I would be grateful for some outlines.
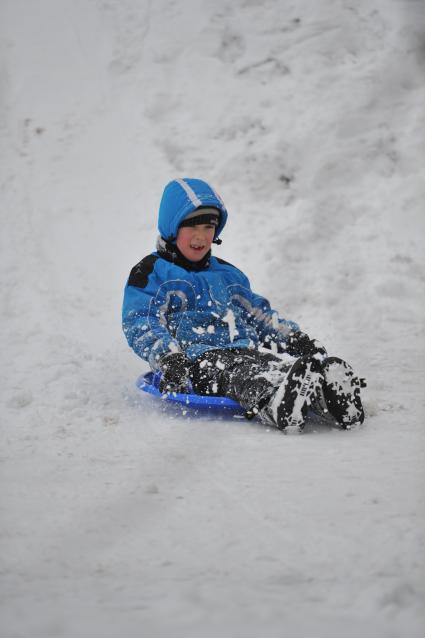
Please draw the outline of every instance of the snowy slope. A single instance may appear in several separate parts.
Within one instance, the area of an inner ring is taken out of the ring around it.
[[[422,0],[349,1],[219,0],[84,0],[1,1],[1,215],[2,337],[1,590],[3,634],[8,637],[206,636],[314,636],[420,637],[425,629],[424,490],[424,280],[425,7]],[[312,432],[290,437],[241,420],[190,419],[138,393],[133,381],[147,366],[130,352],[119,329],[122,289],[131,266],[153,249],[156,235],[156,213],[164,184],[178,175],[209,179],[224,198],[231,216],[217,255],[239,265],[250,277],[254,289],[269,297],[282,316],[292,319],[368,378],[366,425],[351,432]]]

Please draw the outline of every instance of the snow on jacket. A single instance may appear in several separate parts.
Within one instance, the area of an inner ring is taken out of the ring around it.
[[[215,206],[221,213],[220,223],[215,234],[216,240],[226,223],[227,212],[221,199],[204,181],[186,179],[172,181],[165,189],[161,204],[158,224],[161,235],[157,250],[143,259],[132,269],[125,288],[123,307],[123,329],[128,342],[134,352],[148,362],[152,369],[157,369],[159,359],[163,354],[182,351],[193,360],[209,349],[228,348],[272,347],[284,343],[289,332],[300,329],[297,324],[279,318],[266,299],[252,291],[248,279],[244,273],[234,266],[209,254],[200,262],[191,262],[185,259],[173,242],[177,234],[179,225],[188,214],[201,206]]]

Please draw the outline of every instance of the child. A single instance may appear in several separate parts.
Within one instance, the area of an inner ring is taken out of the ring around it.
[[[289,426],[303,427],[308,407],[322,415],[327,412],[344,429],[365,419],[360,396],[361,380],[354,376],[352,368],[340,359],[328,356],[323,346],[302,332],[296,323],[279,318],[266,299],[252,291],[247,277],[233,265],[211,255],[211,243],[221,243],[219,237],[226,223],[228,213],[219,195],[204,180],[184,178],[171,181],[165,188],[160,205],[158,226],[160,234],[156,251],[141,260],[131,271],[125,290],[123,308],[123,329],[129,344],[136,354],[148,361],[152,369],[162,371],[160,392],[186,392],[190,384],[194,393],[227,396],[239,402],[245,408],[247,419],[257,414],[263,422],[274,425],[283,430]]]

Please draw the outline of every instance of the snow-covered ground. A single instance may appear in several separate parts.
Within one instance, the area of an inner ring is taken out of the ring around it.
[[[2,636],[9,638],[216,637],[420,637],[425,631],[424,381],[425,7],[423,0],[262,0],[36,0],[1,0],[1,313],[2,343],[1,566]],[[158,203],[166,181],[179,176],[199,177],[212,182],[227,204],[231,217],[216,254],[246,270],[254,289],[268,296],[283,317],[293,319],[367,378],[365,425],[350,432],[316,431],[293,437],[239,419],[189,418],[138,392],[133,381],[147,366],[129,350],[120,329],[121,292],[131,267],[154,248]]]

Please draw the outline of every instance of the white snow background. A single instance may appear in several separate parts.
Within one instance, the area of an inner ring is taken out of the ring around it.
[[[425,3],[421,0],[262,0],[1,0],[1,291],[2,338],[1,565],[2,637],[7,638],[214,637],[420,637],[425,631],[424,379]],[[274,307],[351,364],[369,383],[364,393],[367,421],[350,432],[315,430],[294,437],[239,419],[189,417],[135,389],[135,379],[147,366],[130,351],[120,330],[122,291],[131,267],[155,248],[157,207],[166,182],[182,175],[210,180],[227,204],[231,216],[215,254],[241,267],[249,276],[254,290],[269,297]]]

